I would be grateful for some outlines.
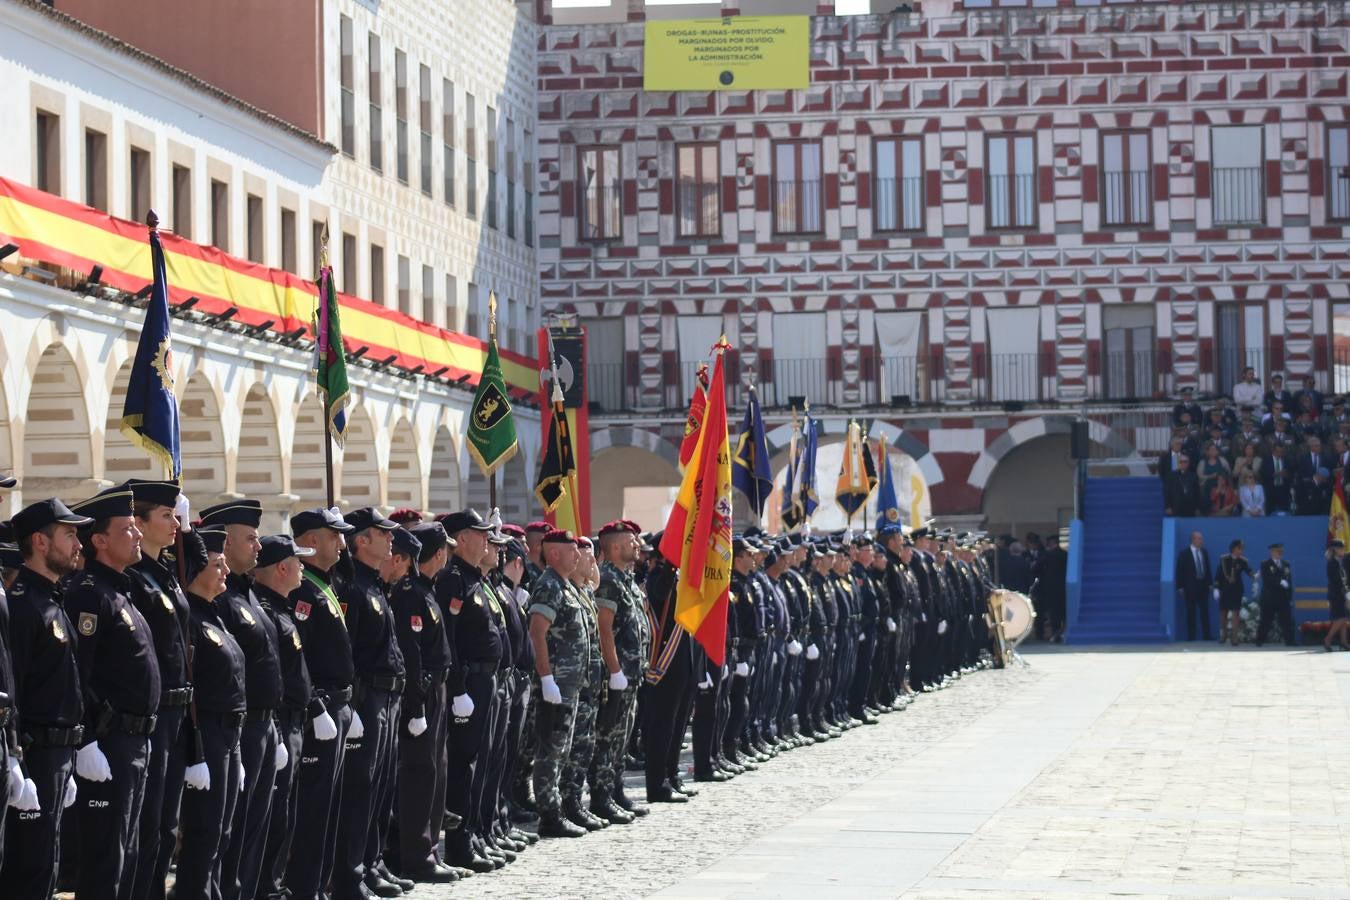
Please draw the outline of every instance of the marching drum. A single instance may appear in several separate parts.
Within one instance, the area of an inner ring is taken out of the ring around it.
[[[1015,647],[1032,632],[1036,615],[1032,601],[1024,594],[1013,591],[1003,590],[998,593],[1003,594],[1001,606],[1002,612],[1001,622],[1005,640],[1010,648]]]

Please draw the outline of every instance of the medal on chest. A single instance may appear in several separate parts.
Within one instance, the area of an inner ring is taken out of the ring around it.
[[[291,635],[293,646],[299,652],[302,648],[302,643],[298,631],[293,631]]]
[[[383,607],[378,597],[372,595],[369,600],[372,610],[376,615],[383,615]]]
[[[241,618],[244,623],[250,626],[254,626],[256,621],[246,604],[242,603],[238,605],[238,610]]]
[[[66,643],[66,635],[59,621],[53,620],[51,624],[51,629],[53,637],[60,643]]]
[[[168,594],[164,592],[160,592],[160,598],[163,606],[167,612],[171,615],[175,612],[173,601]]]
[[[203,626],[203,631],[208,640],[217,646],[222,646],[223,642],[221,637],[211,626]]]

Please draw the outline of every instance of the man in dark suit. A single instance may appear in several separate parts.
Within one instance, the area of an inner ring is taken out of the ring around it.
[[[1205,641],[1211,640],[1208,607],[1208,600],[1213,581],[1211,565],[1201,532],[1196,531],[1191,534],[1190,545],[1179,554],[1175,568],[1175,581],[1186,607],[1187,633],[1189,642],[1196,640],[1196,617],[1200,620],[1202,636]]]
[[[1270,465],[1263,468],[1263,486],[1266,497],[1268,514],[1289,514],[1293,500],[1293,488],[1296,478],[1296,471],[1286,453],[1286,445],[1281,443],[1270,444]]]
[[[1298,516],[1329,516],[1332,491],[1332,484],[1329,470],[1325,468],[1318,468],[1311,479],[1302,479],[1297,483],[1294,510]]]
[[[1200,488],[1198,479],[1191,467],[1191,458],[1182,453],[1178,458],[1178,469],[1166,476],[1164,483],[1165,511],[1168,516],[1181,517],[1191,517],[1197,515],[1200,501]]]
[[[1311,409],[1316,416],[1320,417],[1323,413],[1324,397],[1316,388],[1314,376],[1306,374],[1303,379],[1303,386],[1293,397],[1294,404],[1293,408],[1301,412],[1305,408]],[[1308,399],[1308,403],[1304,405],[1304,398]]]
[[[1194,400],[1194,393],[1192,388],[1186,387],[1181,390],[1181,400],[1173,406],[1172,419],[1173,427],[1186,427],[1199,426],[1202,421],[1202,409]]]
[[[1193,466],[1196,461],[1195,454],[1190,451],[1186,444],[1186,439],[1180,434],[1174,434],[1170,442],[1169,449],[1160,454],[1159,459],[1158,473],[1163,482],[1165,487],[1169,478],[1179,467],[1179,460],[1185,456]]]
[[[1276,402],[1280,403],[1286,411],[1294,408],[1292,395],[1284,386],[1283,376],[1275,372],[1270,378],[1271,390],[1265,394],[1264,402],[1267,409],[1272,410]]]

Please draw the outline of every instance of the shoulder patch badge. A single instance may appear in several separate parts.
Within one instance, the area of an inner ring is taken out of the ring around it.
[[[311,614],[312,608],[310,603],[302,600],[296,602],[294,611],[295,617],[298,621],[306,621]]]
[[[410,617],[410,627],[413,632],[420,633],[423,629],[423,625],[421,616],[415,615]]]
[[[348,604],[345,602],[340,602],[339,604],[340,612],[341,616],[345,618],[348,608]]]
[[[98,624],[98,618],[95,614],[87,612],[82,612],[79,617],[77,628],[81,636],[91,636],[96,632]]]

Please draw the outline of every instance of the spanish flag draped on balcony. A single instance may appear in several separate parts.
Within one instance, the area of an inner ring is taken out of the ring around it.
[[[712,377],[707,392],[707,405],[698,432],[697,443],[687,466],[659,548],[663,556],[678,569],[675,621],[700,643],[711,660],[719,666],[724,662],[732,553],[731,548],[732,497],[730,453],[722,353],[730,347],[723,336],[717,345]]]
[[[120,429],[128,438],[164,466],[168,477],[175,479],[181,475],[180,432],[178,407],[174,391],[173,359],[171,345],[168,285],[164,255],[157,228],[158,218],[152,211],[147,220],[152,262],[152,287],[130,374]]]
[[[1350,522],[1344,486],[1344,473],[1338,472],[1335,481],[1331,503],[1328,524],[1328,543],[1337,539],[1350,548]]]

